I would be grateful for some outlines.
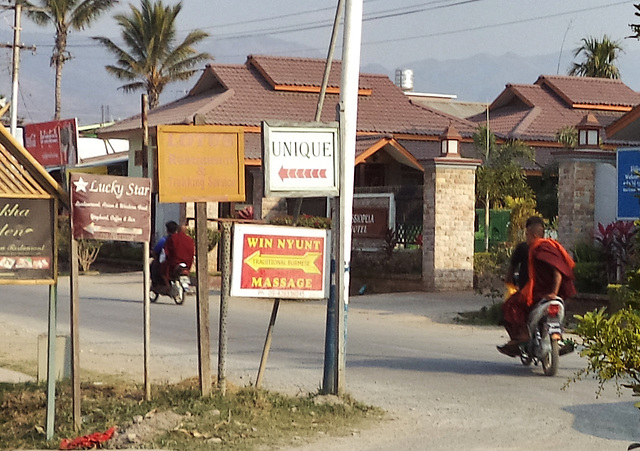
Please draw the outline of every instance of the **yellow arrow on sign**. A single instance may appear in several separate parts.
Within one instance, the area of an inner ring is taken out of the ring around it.
[[[321,256],[321,253],[308,252],[300,256],[278,255],[261,255],[261,251],[257,250],[243,261],[254,270],[257,271],[261,269],[300,269],[309,274],[321,274],[320,270],[315,264],[316,259]]]

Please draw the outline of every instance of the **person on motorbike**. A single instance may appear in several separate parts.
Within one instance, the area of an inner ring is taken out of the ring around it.
[[[170,283],[171,272],[175,270],[176,267],[182,263],[186,264],[187,268],[191,268],[195,254],[195,244],[192,238],[185,233],[186,227],[184,226],[181,227],[173,221],[169,221],[166,225],[168,235],[164,247],[165,261],[161,263],[161,273],[167,287]]]
[[[511,357],[519,355],[519,344],[530,340],[527,328],[527,317],[533,305],[543,299],[554,299],[559,296],[563,299],[567,299],[577,293],[573,284],[574,277],[573,272],[574,262],[564,248],[557,241],[544,238],[544,223],[542,217],[532,216],[526,222],[526,242],[528,246],[528,281],[522,288],[505,301],[502,308],[505,328],[509,334],[511,340],[504,345],[497,347],[500,352]]]
[[[153,247],[150,252],[152,259],[153,259],[150,266],[150,273],[152,285],[156,286],[164,284],[161,273],[160,264],[165,261],[164,246],[169,235],[169,231],[158,240]],[[169,229],[169,223],[176,224],[170,227],[177,229],[178,224],[173,221],[170,221],[165,224],[165,228]]]

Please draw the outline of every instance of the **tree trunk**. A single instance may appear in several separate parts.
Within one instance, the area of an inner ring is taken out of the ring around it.
[[[488,191],[485,195],[485,216],[484,220],[485,240],[485,252],[489,251],[490,223],[490,214],[489,195]]]

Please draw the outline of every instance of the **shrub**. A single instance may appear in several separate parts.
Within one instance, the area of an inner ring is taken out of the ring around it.
[[[604,264],[600,262],[576,262],[574,269],[575,283],[576,290],[580,293],[604,294],[607,290],[607,278]]]
[[[640,309],[640,293],[626,285],[614,284],[609,284],[606,291],[609,298],[609,308],[612,313],[623,309],[629,307],[637,309]]]
[[[389,260],[384,251],[373,252],[359,251],[353,251],[351,261],[351,273],[355,276],[378,276],[386,274],[421,274],[422,270],[422,254],[420,249],[409,249],[398,251],[393,253]]]
[[[221,232],[218,230],[207,227],[208,245],[208,252],[211,252],[216,246],[219,242],[221,238]],[[195,228],[186,228],[186,232],[195,242],[196,238],[196,233]]]
[[[474,288],[481,294],[486,294],[492,298],[501,296],[504,289],[503,279],[507,269],[512,251],[512,247],[505,243],[501,243],[493,248],[490,252],[480,252],[474,254]]]
[[[597,396],[603,389],[605,383],[613,379],[620,395],[620,386],[633,389],[635,395],[640,394],[640,316],[637,311],[631,308],[625,308],[609,316],[602,309],[587,313],[583,316],[576,315],[577,322],[576,333],[582,340],[584,349],[579,354],[587,359],[587,367],[577,372],[573,380],[577,380],[592,373],[598,381]],[[632,384],[620,384],[620,381],[627,381],[632,380]],[[640,403],[636,403],[636,407],[640,407]]]
[[[306,215],[301,215],[295,225],[303,227],[317,228],[322,229],[331,229],[331,219],[323,217]],[[293,220],[293,216],[282,216],[274,218],[270,221],[271,224],[276,225],[294,225]]]

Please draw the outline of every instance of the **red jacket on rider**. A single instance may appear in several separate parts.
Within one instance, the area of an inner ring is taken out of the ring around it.
[[[195,244],[192,238],[181,230],[179,230],[175,233],[170,235],[167,239],[164,247],[164,251],[166,256],[166,260],[163,264],[162,273],[167,283],[169,282],[170,272],[181,263],[185,263],[188,269],[190,269],[193,263],[195,252]]]

